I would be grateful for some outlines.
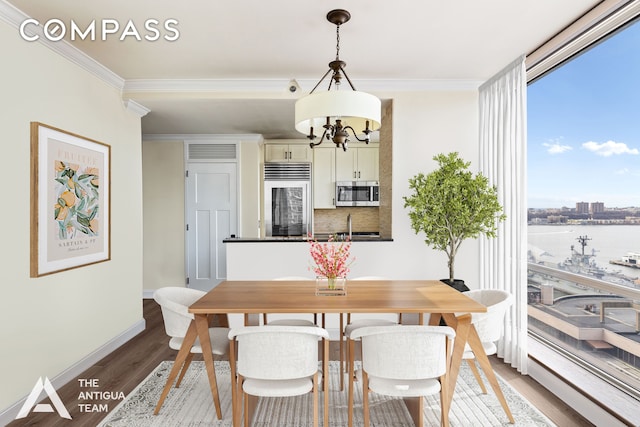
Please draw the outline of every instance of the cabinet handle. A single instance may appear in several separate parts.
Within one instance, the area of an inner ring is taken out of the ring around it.
[[[289,155],[289,159],[292,159],[292,153],[290,150]]]
[[[355,170],[353,174],[354,176],[353,177],[354,179],[357,178],[357,173]]]
[[[361,174],[359,170],[358,172],[358,178],[362,177],[361,176]]]
[[[288,159],[288,153],[289,152],[285,151],[284,156],[285,160]]]

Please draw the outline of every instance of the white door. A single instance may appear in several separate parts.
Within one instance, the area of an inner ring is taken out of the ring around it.
[[[188,287],[208,291],[226,278],[226,252],[225,245],[222,240],[237,232],[236,163],[190,163],[187,165],[188,173],[186,180],[186,256]]]

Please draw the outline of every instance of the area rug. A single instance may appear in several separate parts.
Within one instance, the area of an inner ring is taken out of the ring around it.
[[[230,370],[228,362],[222,361],[215,362],[223,419],[217,420],[203,362],[193,362],[179,389],[172,388],[159,414],[154,417],[153,412],[173,362],[164,361],[100,423],[98,427],[163,427],[172,426],[199,427],[203,426],[232,427],[231,411]],[[457,383],[450,413],[450,426],[455,427],[480,426],[511,426],[499,402],[490,388],[488,394],[483,395],[469,368],[463,364]],[[306,427],[312,425],[312,404],[311,395],[289,398],[260,398],[256,411],[253,425],[260,427],[274,426],[281,427]],[[370,393],[371,426],[391,427],[414,426],[402,400]],[[501,387],[518,426],[554,426],[554,424],[499,377]],[[347,391],[339,392],[339,362],[331,361],[330,366],[330,413],[328,425],[322,421],[320,425],[336,427],[347,426]],[[440,406],[438,397],[426,397],[424,409],[425,426],[440,426]],[[354,426],[363,426],[362,392],[358,383],[356,383]],[[323,414],[320,408],[321,422]]]

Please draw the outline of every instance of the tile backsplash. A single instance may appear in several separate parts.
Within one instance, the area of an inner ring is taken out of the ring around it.
[[[351,213],[352,221],[352,232],[380,232],[379,207],[339,207],[335,209],[314,209],[314,232],[317,234],[330,234],[348,232],[347,217]]]

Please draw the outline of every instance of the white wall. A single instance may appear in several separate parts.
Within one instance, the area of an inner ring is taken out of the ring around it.
[[[184,286],[186,274],[185,265],[185,221],[184,217],[185,183],[185,160],[184,156],[185,142],[191,138],[187,135],[165,139],[145,139],[142,144],[143,149],[144,215],[144,287],[145,295],[150,296],[154,290],[164,286]],[[258,227],[260,202],[259,197],[261,139],[256,136],[235,139],[228,136],[200,136],[196,139],[201,143],[204,139],[211,143],[238,143],[238,186],[241,190],[238,211],[239,218],[238,235],[245,237],[259,237]]]
[[[2,254],[0,261],[2,295],[0,299],[0,341],[2,348],[0,359],[0,412],[26,397],[39,377],[46,376],[55,381],[66,370],[124,332],[142,324],[142,199],[140,118],[124,108],[119,90],[110,86],[39,43],[30,43],[21,39],[16,28],[0,20],[0,42],[3,60],[0,69],[0,122],[2,126]],[[111,145],[111,261],[35,278],[29,278],[30,246],[30,121],[37,121]]]
[[[143,204],[144,256],[144,290],[152,290],[165,286],[183,286],[185,282],[185,268],[184,189],[185,185],[184,166],[184,145],[182,140],[164,141],[145,141],[142,145]]]
[[[409,195],[408,180],[419,172],[428,173],[438,165],[432,159],[436,154],[458,151],[463,159],[471,162],[471,170],[478,171],[478,104],[477,91],[449,91],[444,92],[400,93],[393,96],[393,175],[392,228],[394,244],[386,253],[386,270],[381,274],[391,277],[401,274],[407,278],[420,278],[439,279],[448,277],[447,259],[444,254],[428,248],[424,242],[424,237],[413,232],[404,202],[403,197]],[[470,240],[463,243],[456,259],[456,278],[465,280],[470,288],[474,288],[479,278],[479,245],[477,241]]]

